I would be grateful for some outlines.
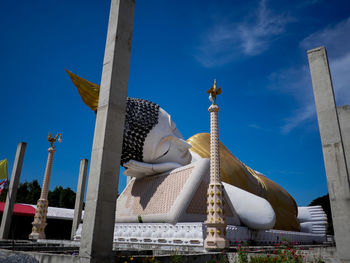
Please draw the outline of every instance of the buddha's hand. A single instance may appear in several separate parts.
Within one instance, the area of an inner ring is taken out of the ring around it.
[[[168,162],[156,164],[146,163],[133,160],[130,160],[130,161],[124,164],[124,167],[128,168],[124,171],[124,175],[138,178],[142,178],[144,177],[162,173],[167,172],[174,169],[183,166],[179,164],[174,162]]]

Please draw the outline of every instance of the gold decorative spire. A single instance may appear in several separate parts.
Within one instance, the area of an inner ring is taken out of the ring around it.
[[[210,117],[210,180],[207,192],[207,200],[208,202],[207,209],[212,214],[208,214],[205,223],[207,230],[207,235],[204,241],[204,248],[211,250],[216,250],[226,248],[229,246],[229,242],[226,236],[226,227],[227,225],[225,221],[223,200],[224,202],[224,188],[221,182],[220,169],[220,154],[218,113],[220,109],[216,103],[216,95],[221,94],[221,88],[217,88],[215,79],[214,81],[214,85],[206,92],[210,94],[209,98],[213,104],[209,107]]]
[[[210,94],[209,99],[212,103],[212,105],[216,105],[216,96],[220,94],[221,94],[222,90],[221,92],[221,88],[220,86],[217,90],[216,81],[216,79],[214,79],[214,83],[212,87],[208,90],[207,91],[208,94]]]
[[[56,152],[54,144],[58,138],[58,142],[61,142],[61,134],[58,133],[54,138],[49,131],[48,140],[51,146],[48,150],[49,153],[48,156],[45,172],[43,183],[39,200],[37,202],[37,207],[36,207],[34,219],[32,223],[32,231],[30,235],[29,234],[29,239],[35,240],[42,239],[46,239],[45,233],[45,229],[47,225],[46,218],[47,220],[48,202],[48,196],[50,180],[54,154]]]

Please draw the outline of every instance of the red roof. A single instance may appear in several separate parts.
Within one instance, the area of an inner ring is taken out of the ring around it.
[[[35,208],[30,205],[22,204],[15,204],[14,206],[13,215],[28,216],[34,216],[35,214]],[[4,202],[0,202],[0,212],[3,213],[5,204]]]

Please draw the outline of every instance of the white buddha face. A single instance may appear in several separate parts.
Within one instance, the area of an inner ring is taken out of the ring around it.
[[[181,134],[172,120],[170,115],[165,111],[161,108],[159,108],[159,112],[158,121],[157,125],[149,132],[145,139],[143,150],[143,161],[147,163],[154,164],[168,163],[170,162],[177,163],[183,166],[189,164],[191,161],[191,155],[189,151],[191,145],[185,142]]]

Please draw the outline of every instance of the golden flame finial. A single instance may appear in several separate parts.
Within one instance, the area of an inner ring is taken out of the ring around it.
[[[214,83],[212,87],[206,92],[209,94],[209,99],[212,103],[212,105],[216,105],[216,96],[220,94],[221,94],[222,90],[221,92],[221,88],[220,86],[217,90],[216,79],[214,79]]]

